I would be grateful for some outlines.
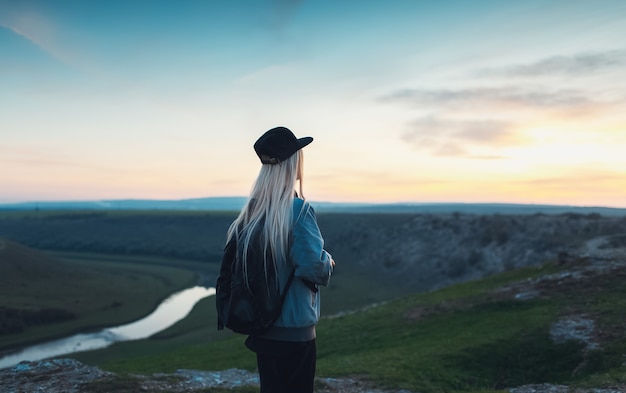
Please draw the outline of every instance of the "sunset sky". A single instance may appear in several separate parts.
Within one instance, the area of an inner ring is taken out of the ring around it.
[[[30,201],[122,199],[172,199],[247,195],[261,165],[251,146],[264,131],[278,125],[290,127],[298,137],[311,136],[316,140],[305,148],[305,193],[310,200],[368,202],[501,202],[626,207],[626,1],[593,0],[349,1],[312,0],[186,1],[101,0],[85,1],[0,1],[0,203]]]

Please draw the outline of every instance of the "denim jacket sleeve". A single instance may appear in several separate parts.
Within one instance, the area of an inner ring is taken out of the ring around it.
[[[295,198],[294,203],[294,219],[295,221],[292,234],[291,258],[293,262],[295,270],[295,276],[303,280],[319,285],[327,286],[329,282],[333,269],[331,263],[332,256],[324,249],[324,242],[318,226],[316,216],[314,211],[310,204],[299,198]]]

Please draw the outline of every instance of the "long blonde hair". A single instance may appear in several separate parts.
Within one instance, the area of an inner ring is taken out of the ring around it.
[[[296,183],[299,179],[299,196],[305,198],[302,191],[303,157],[302,151],[299,150],[288,159],[277,164],[263,164],[251,191],[248,201],[229,228],[227,234],[227,242],[234,238],[237,242],[238,254],[241,258],[247,282],[248,262],[247,258],[249,249],[255,236],[259,236],[260,243],[263,247],[262,254],[266,279],[269,269],[273,269],[278,278],[278,266],[286,264],[288,259],[289,245],[293,216],[293,201]],[[272,260],[268,261],[267,255],[272,255]]]

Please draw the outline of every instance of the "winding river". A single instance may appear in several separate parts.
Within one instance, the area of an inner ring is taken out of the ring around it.
[[[76,352],[106,348],[115,342],[137,340],[146,338],[167,328],[186,317],[197,302],[204,298],[215,294],[215,289],[196,286],[175,293],[166,299],[149,315],[144,318],[128,324],[104,329],[98,332],[77,334],[69,337],[38,344],[22,349],[0,358],[0,369],[14,366],[23,361],[35,361],[47,358],[61,356]]]

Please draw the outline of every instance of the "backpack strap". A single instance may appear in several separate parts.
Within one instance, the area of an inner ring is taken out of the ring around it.
[[[287,282],[280,297],[281,305],[283,304],[290,286],[295,276],[295,269],[292,269]]]

